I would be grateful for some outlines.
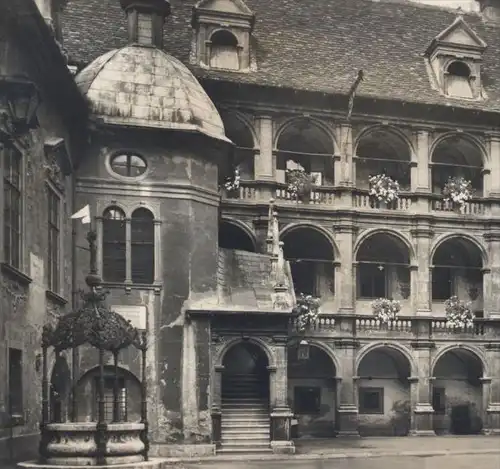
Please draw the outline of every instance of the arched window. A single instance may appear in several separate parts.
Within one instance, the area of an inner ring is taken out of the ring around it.
[[[448,66],[445,74],[446,80],[446,92],[449,96],[453,96],[465,98],[474,98],[471,82],[471,72],[469,68],[464,62],[454,61]]]
[[[138,208],[133,212],[131,220],[131,274],[133,283],[150,284],[154,282],[154,273],[155,275],[154,262],[155,251],[154,244],[154,216],[150,211],[144,208]]]
[[[238,42],[236,38],[231,32],[224,30],[219,30],[212,35],[211,40],[210,67],[231,70],[239,70],[240,67],[238,53]]]
[[[111,282],[123,282],[126,278],[126,230],[125,213],[120,209],[116,207],[109,207],[104,211],[102,226],[103,230],[102,247],[102,254],[103,264],[102,268],[103,280]]]

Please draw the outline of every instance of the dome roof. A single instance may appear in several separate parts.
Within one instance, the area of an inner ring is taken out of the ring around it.
[[[81,91],[89,100],[91,114],[106,123],[118,125],[187,131],[197,131],[216,139],[231,142],[225,135],[224,126],[217,109],[200,84],[187,67],[178,60],[157,48],[137,45],[129,45],[123,48],[110,51],[93,61],[77,75],[76,82]]]

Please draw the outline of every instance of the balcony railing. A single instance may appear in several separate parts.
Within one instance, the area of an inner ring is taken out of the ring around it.
[[[458,328],[450,326],[444,318],[411,317],[401,317],[387,323],[382,322],[371,315],[347,315],[321,314],[316,323],[306,331],[305,336],[315,337],[362,338],[382,337],[391,338],[405,337],[409,339],[435,340],[459,338],[482,339],[500,337],[500,320],[476,319],[471,327]],[[293,319],[290,322],[290,334],[297,333],[297,321]]]
[[[387,204],[370,197],[368,191],[364,189],[352,189],[348,190],[344,187],[320,186],[314,186],[307,200],[297,200],[288,190],[286,184],[275,182],[246,180],[240,182],[240,188],[234,193],[223,192],[222,196],[223,200],[235,200],[248,203],[267,202],[271,197],[281,204],[290,204],[312,206],[328,208],[342,203],[342,207],[351,206],[361,210],[372,211],[386,210],[396,212],[406,212],[418,210],[425,210],[427,203],[421,204],[422,201],[428,201],[428,210],[432,212],[480,216],[487,215],[489,211],[488,200],[477,198],[465,203],[462,210],[457,209],[451,202],[443,200],[439,194],[414,194],[407,192],[401,192],[398,199],[391,203]],[[353,197],[351,202],[348,198]]]
[[[369,195],[368,191],[360,190],[356,190],[353,194],[353,203],[356,208],[381,210],[379,209],[402,211],[407,211],[411,209],[412,201],[410,195],[404,193],[400,193],[399,198],[389,204],[376,200]]]

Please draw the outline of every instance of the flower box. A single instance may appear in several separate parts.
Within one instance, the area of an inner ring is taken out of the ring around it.
[[[369,177],[369,195],[375,199],[380,205],[390,205],[398,199],[400,190],[399,183],[388,176],[384,174]]]
[[[381,323],[386,324],[396,320],[399,313],[401,309],[401,305],[399,301],[389,299],[385,298],[380,298],[372,301],[372,311],[375,316]]]

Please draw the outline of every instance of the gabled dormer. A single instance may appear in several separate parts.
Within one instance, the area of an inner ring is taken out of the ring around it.
[[[195,63],[207,68],[237,71],[243,72],[248,71],[256,65],[252,62],[251,38],[255,17],[254,13],[248,8],[242,0],[200,0],[193,9],[192,23],[195,33],[192,58]]]
[[[451,98],[468,99],[482,99],[481,67],[483,59],[483,54],[487,46],[485,42],[481,39],[465,21],[460,14],[453,23],[434,38],[426,52],[432,72],[434,85],[438,87],[441,93]]]

